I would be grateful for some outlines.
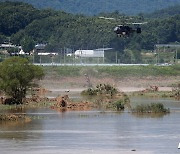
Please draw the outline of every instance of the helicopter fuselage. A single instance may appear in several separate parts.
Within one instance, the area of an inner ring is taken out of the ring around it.
[[[114,32],[119,36],[122,37],[120,36],[125,36],[129,37],[130,34],[135,32],[140,33],[141,33],[141,28],[137,27],[138,28],[134,29],[132,27],[125,25],[118,25],[118,26],[114,28]]]

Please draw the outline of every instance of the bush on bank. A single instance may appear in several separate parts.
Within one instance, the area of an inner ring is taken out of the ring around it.
[[[168,109],[166,109],[162,103],[153,103],[149,104],[144,104],[138,105],[131,111],[138,113],[168,113],[171,111]]]
[[[117,94],[118,90],[112,86],[108,84],[99,84],[94,88],[89,88],[86,90],[82,91],[82,93],[80,94],[85,95],[91,95],[89,96],[98,95],[106,95],[115,96],[113,95]]]

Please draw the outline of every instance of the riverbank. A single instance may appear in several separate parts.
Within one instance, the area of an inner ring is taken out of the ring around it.
[[[112,85],[118,89],[119,91],[128,92],[132,92],[145,90],[151,86],[157,86],[159,89],[159,91],[172,91],[173,85],[176,84],[180,81],[180,76],[174,77],[144,77],[140,78],[134,77],[122,78],[108,77],[98,78],[94,77],[90,77],[90,82],[92,86],[95,86],[101,83],[104,83]],[[57,92],[58,91],[63,93],[66,92],[80,92],[88,88],[88,84],[86,78],[84,77],[65,77],[67,78],[61,77],[47,76],[42,80],[40,82],[40,86],[51,91]]]
[[[43,67],[45,74],[45,79],[41,80],[40,84],[43,88],[43,86],[48,89],[53,89],[84,88],[91,86],[95,86],[101,83],[102,84],[108,84],[112,85],[117,88],[124,88],[128,87],[141,88],[148,88],[149,86],[168,87],[172,87],[172,85],[178,83],[180,80],[180,65],[175,65],[171,66],[164,67],[156,66],[108,66],[92,66],[86,67],[88,66],[63,66],[53,67],[51,66]]]

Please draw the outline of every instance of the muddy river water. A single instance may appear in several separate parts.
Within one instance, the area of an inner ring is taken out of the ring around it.
[[[130,99],[132,104],[155,102],[160,102],[164,104],[166,108],[170,108],[171,113],[166,115],[134,115],[126,111],[122,113],[95,111],[87,111],[59,112],[49,109],[30,109],[25,112],[32,117],[32,121],[28,123],[0,123],[0,154],[122,154],[134,154],[180,154],[180,149],[177,148],[180,141],[180,101],[164,98],[164,99],[135,97]]]

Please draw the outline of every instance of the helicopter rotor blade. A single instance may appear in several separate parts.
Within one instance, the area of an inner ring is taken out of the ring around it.
[[[126,19],[123,15],[121,19],[119,17],[118,19],[116,18],[106,17],[100,16],[99,19],[110,20],[111,20],[122,23],[122,25],[126,25],[124,24],[129,25],[138,25],[136,26],[146,24],[149,22],[138,22],[140,23],[136,22],[129,22],[134,19],[131,17],[127,18]]]
[[[127,19],[123,17],[120,19],[121,18],[116,18],[106,17],[100,16],[99,19],[111,20],[120,21],[125,21],[126,20],[127,21],[132,19]]]
[[[136,25],[140,25],[147,24],[147,22],[143,22],[141,23],[132,23],[130,24]]]
[[[114,18],[102,17],[98,17],[101,19],[110,20],[117,20]]]

